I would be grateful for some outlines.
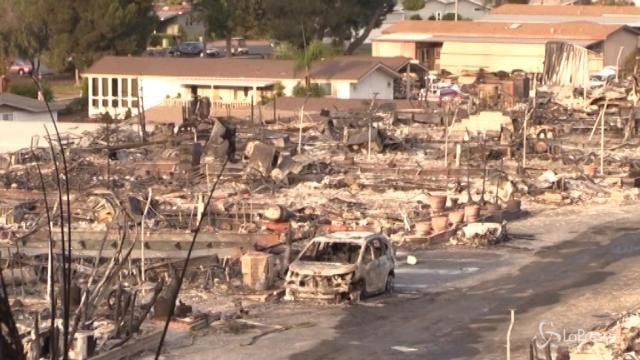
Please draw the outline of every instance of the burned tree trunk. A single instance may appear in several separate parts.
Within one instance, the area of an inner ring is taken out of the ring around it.
[[[9,302],[8,292],[7,291],[2,273],[0,270],[0,359],[16,359],[20,360],[25,359],[24,348],[15,323]]]

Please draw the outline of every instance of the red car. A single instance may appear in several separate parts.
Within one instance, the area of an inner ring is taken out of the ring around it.
[[[33,70],[33,66],[29,63],[25,61],[19,60],[15,60],[11,65],[9,69],[10,74],[11,73],[16,73],[21,76],[25,75],[29,75],[31,74]]]

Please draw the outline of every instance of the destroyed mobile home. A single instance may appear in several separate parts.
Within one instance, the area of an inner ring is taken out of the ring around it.
[[[394,252],[391,245],[385,237],[380,234],[352,232],[339,232],[313,239],[290,266],[285,281],[286,292],[285,299],[293,300],[297,298],[319,298],[340,300],[347,297],[352,301],[357,301],[370,294],[393,291],[395,259]]]
[[[229,109],[212,109],[197,100],[184,107],[179,125],[145,122],[144,116],[116,123],[107,115],[98,131],[75,134],[52,134],[29,147],[0,155],[0,251],[5,285],[2,293],[16,320],[16,332],[30,358],[42,357],[51,349],[116,359],[129,344],[138,352],[155,350],[161,335],[157,322],[169,318],[171,326],[206,326],[223,318],[244,316],[248,310],[240,305],[229,313],[197,310],[196,304],[187,304],[182,291],[193,288],[202,293],[233,297],[350,299],[391,290],[394,278],[394,248],[410,249],[449,246],[488,247],[508,241],[507,222],[548,207],[637,200],[640,175],[636,110],[638,82],[635,77],[621,79],[583,93],[551,83],[538,85],[533,97],[519,73],[484,73],[443,76],[441,81],[458,83],[460,95],[435,101],[370,101],[322,103],[331,99],[278,99],[279,106],[257,105],[255,111],[235,114]]]

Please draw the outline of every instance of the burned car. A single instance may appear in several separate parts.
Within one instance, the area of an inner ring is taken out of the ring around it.
[[[339,300],[348,299],[356,303],[361,297],[392,291],[394,282],[395,257],[393,248],[388,240],[384,235],[365,232],[338,232],[315,238],[307,245],[297,258],[289,267],[285,282],[286,291],[285,300],[303,299]]]

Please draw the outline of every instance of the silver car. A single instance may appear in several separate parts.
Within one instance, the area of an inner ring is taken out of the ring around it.
[[[355,302],[366,296],[393,291],[395,274],[394,270],[396,261],[393,249],[388,239],[384,235],[367,232],[338,232],[314,238],[305,248],[294,262],[289,267],[285,282],[286,294],[284,298],[288,300],[303,299],[318,299],[339,301],[345,299]]]

